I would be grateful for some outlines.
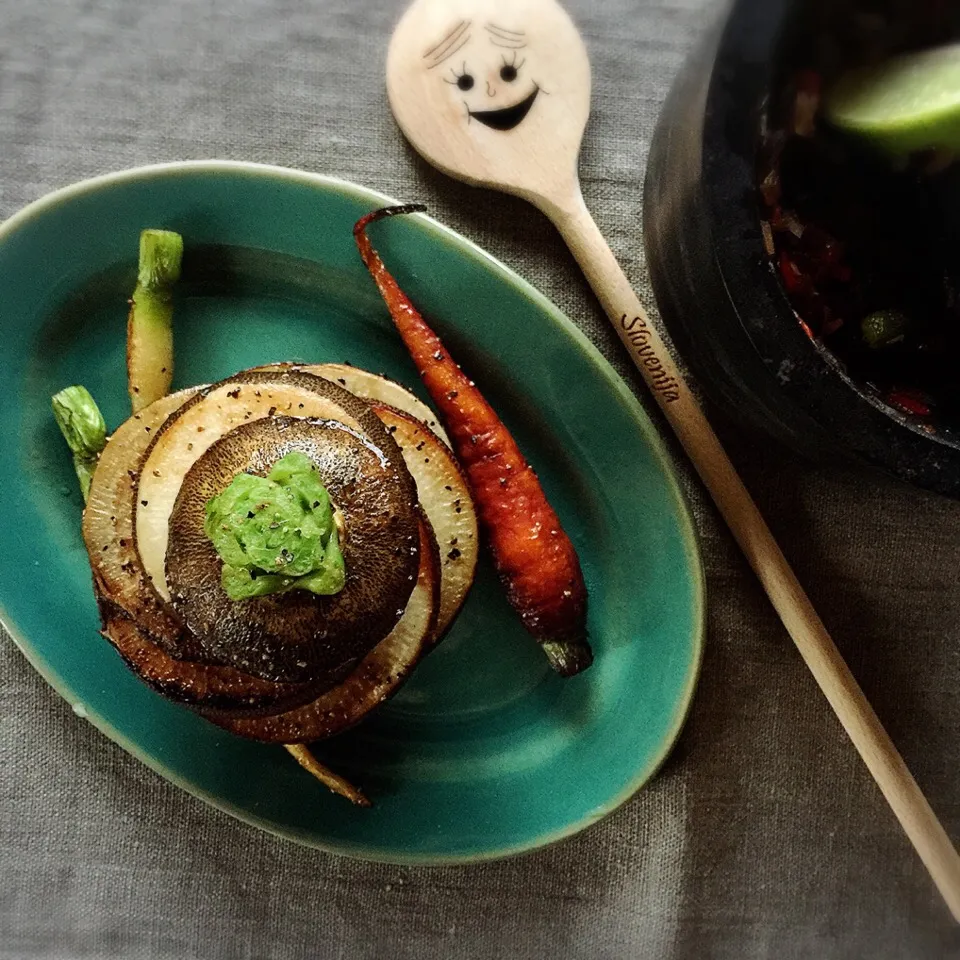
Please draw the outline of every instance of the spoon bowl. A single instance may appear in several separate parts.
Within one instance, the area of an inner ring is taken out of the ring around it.
[[[393,34],[387,56],[387,86],[391,107],[405,136],[429,163],[451,176],[475,185],[502,190],[535,201],[570,196],[577,180],[577,159],[590,108],[591,77],[588,55],[580,35],[567,13],[554,0],[455,0],[451,3],[417,0],[407,10]]]

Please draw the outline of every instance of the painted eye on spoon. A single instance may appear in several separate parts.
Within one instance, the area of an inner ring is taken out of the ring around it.
[[[505,64],[500,71],[500,77],[505,82],[513,82],[518,77],[517,68],[511,64]]]
[[[462,91],[468,91],[474,87],[474,78],[469,74],[463,74],[458,77],[456,82],[458,87]]]

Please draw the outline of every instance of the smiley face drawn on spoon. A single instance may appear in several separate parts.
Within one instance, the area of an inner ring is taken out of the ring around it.
[[[528,46],[525,32],[506,28],[493,23],[485,23],[479,30],[472,20],[462,19],[424,54],[426,69],[437,72],[446,84],[455,88],[463,102],[468,122],[475,120],[494,130],[509,131],[518,126],[528,114],[540,94],[545,92],[536,81],[530,80],[529,85],[524,84],[527,57],[522,53]],[[525,87],[527,91],[518,97],[515,91]]]
[[[589,60],[576,26],[557,0],[412,0],[393,33],[387,54],[386,79],[391,108],[403,133],[416,150],[437,168],[475,185],[492,185],[525,196],[532,176],[573,203],[577,196],[576,176],[579,147],[589,114],[591,82]]]

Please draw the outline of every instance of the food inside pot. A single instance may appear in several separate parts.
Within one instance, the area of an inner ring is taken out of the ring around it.
[[[924,149],[917,149],[916,124],[899,140],[911,148],[899,154],[891,152],[889,136],[883,141],[830,120],[831,93],[862,75],[875,84],[896,69],[909,74],[897,57],[955,42],[960,35],[960,14],[954,5],[925,0],[909,4],[891,0],[854,3],[797,5],[803,10],[787,32],[782,70],[769,105],[758,168],[763,240],[769,258],[803,328],[811,338],[821,343],[861,388],[929,432],[949,432],[960,428],[960,380],[955,373],[960,350],[960,305],[956,294],[960,275],[960,165],[935,129]],[[893,109],[903,110],[904,98],[885,91]],[[957,82],[949,74],[940,67],[941,83]],[[911,117],[893,118],[893,126],[913,123]],[[939,59],[953,60],[949,49]]]

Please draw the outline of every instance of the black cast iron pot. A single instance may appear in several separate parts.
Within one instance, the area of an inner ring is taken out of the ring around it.
[[[722,27],[686,64],[663,109],[650,151],[644,198],[645,243],[652,282],[661,314],[679,352],[710,401],[732,418],[817,459],[853,458],[919,486],[960,498],[960,423],[932,433],[851,379],[830,352],[803,331],[764,250],[760,225],[761,203],[756,181],[762,118],[781,72],[781,58],[792,30],[798,29],[797,3],[786,0],[739,0]]]

